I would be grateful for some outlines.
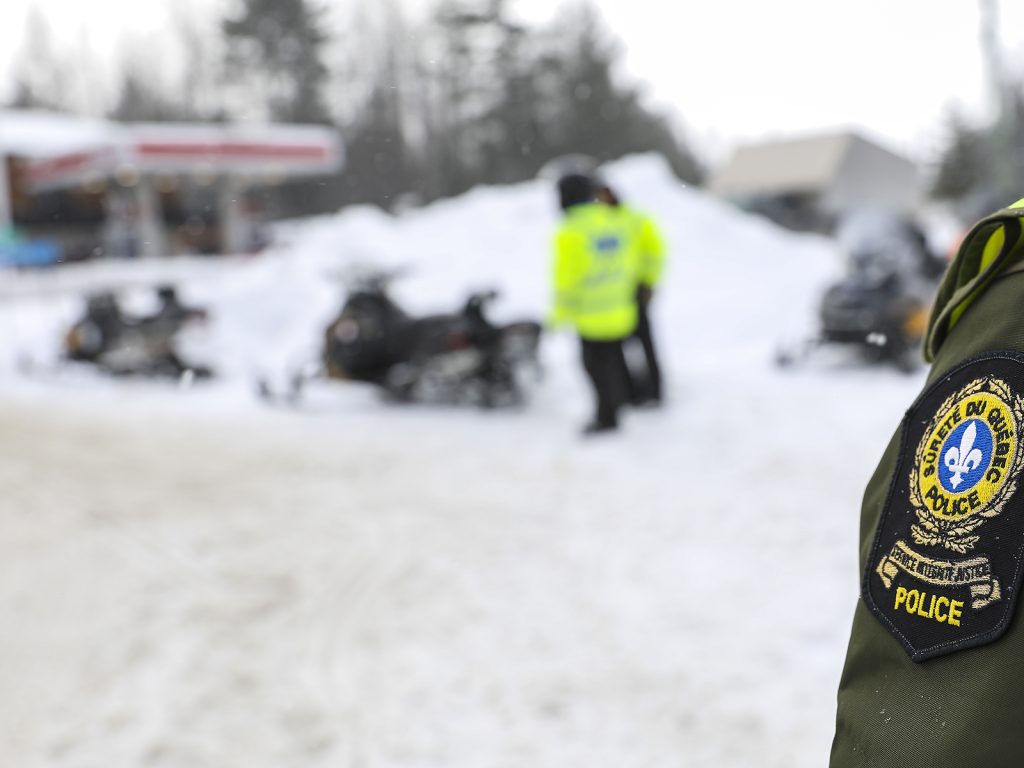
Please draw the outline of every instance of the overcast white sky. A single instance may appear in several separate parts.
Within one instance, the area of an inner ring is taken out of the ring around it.
[[[599,5],[610,26],[624,40],[629,72],[649,85],[650,96],[677,112],[699,149],[716,156],[742,141],[764,137],[793,135],[841,126],[861,127],[899,149],[923,158],[932,153],[941,135],[940,120],[951,105],[961,105],[971,114],[982,115],[988,104],[984,64],[979,46],[979,0],[860,0],[854,3],[827,0],[600,0]],[[119,35],[128,32],[158,41],[173,6],[185,4],[196,14],[215,14],[232,0],[34,0],[66,45],[80,45],[83,39],[100,52],[112,50]],[[0,0],[0,96],[7,93],[11,76],[11,60],[20,47],[25,18],[33,0]],[[1004,56],[1013,66],[1024,60],[1024,3],[998,0]],[[525,16],[547,17],[554,0],[512,0]],[[323,0],[325,5],[340,7],[360,0]],[[423,7],[425,0],[403,0],[411,8]]]

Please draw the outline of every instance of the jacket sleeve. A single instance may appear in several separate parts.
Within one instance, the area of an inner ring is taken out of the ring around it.
[[[638,242],[641,259],[639,279],[640,283],[653,287],[659,283],[663,275],[665,262],[665,245],[662,235],[651,217],[647,216],[642,216],[639,223]]]

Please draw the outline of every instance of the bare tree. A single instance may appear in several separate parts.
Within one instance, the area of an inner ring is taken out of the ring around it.
[[[44,108],[65,111],[70,109],[68,67],[60,54],[50,26],[38,6],[33,6],[27,15],[22,45],[17,55],[15,65],[15,94],[11,105],[20,108]]]

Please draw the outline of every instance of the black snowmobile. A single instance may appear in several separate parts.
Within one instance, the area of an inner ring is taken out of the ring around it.
[[[876,283],[858,278],[847,279],[830,287],[825,293],[820,306],[819,315],[821,323],[819,343],[855,345],[871,361],[892,363],[903,369],[913,369],[916,364],[916,357],[927,321],[928,304],[905,289],[903,277],[892,273]]]
[[[84,314],[66,333],[64,347],[65,356],[68,360],[91,364],[110,375],[179,378],[186,375],[198,378],[212,377],[212,370],[206,366],[187,363],[180,357],[177,347],[177,337],[186,326],[207,321],[207,311],[181,304],[173,287],[162,287],[156,292],[161,305],[154,314],[136,317],[126,314],[118,304],[116,296],[110,292],[101,292],[88,297]]]
[[[293,376],[285,400],[296,401],[307,381],[317,378],[366,382],[378,386],[392,399],[403,402],[470,403],[489,408],[523,403],[523,376],[531,369],[537,372],[540,324],[529,320],[498,326],[488,320],[484,309],[498,295],[492,291],[471,294],[460,312],[411,318],[391,298],[387,290],[396,273],[376,273],[356,280],[339,314],[326,326],[319,363]],[[261,395],[269,399],[276,398],[265,381],[260,384]]]
[[[917,367],[920,347],[927,322],[931,298],[944,264],[929,251],[924,236],[914,225],[889,213],[872,211],[851,216],[838,228],[837,237],[847,256],[847,274],[824,292],[818,308],[819,332],[796,349],[779,349],[775,361],[784,368],[807,359],[816,349],[826,345],[846,345],[856,349],[870,362],[893,364],[902,370],[911,371]]]

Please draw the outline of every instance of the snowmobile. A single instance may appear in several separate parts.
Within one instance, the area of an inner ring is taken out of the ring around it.
[[[115,294],[106,290],[88,297],[84,315],[65,333],[64,356],[71,361],[91,364],[106,373],[118,376],[133,376],[179,378],[186,375],[197,378],[209,378],[213,371],[207,366],[189,364],[182,360],[177,349],[177,337],[186,326],[207,321],[207,311],[182,305],[172,287],[162,287],[156,291],[161,305],[153,315],[137,317],[126,314],[119,306]]]
[[[874,363],[888,363],[908,372],[916,368],[936,280],[941,274],[942,265],[928,250],[924,237],[913,225],[888,213],[871,211],[849,217],[837,230],[837,237],[847,256],[846,274],[824,292],[818,307],[818,334],[795,348],[782,348],[777,351],[776,362],[780,367],[789,367],[806,360],[818,349],[827,345],[844,345],[857,349],[863,358]]]
[[[472,403],[485,407],[517,405],[524,401],[524,373],[539,372],[538,353],[541,325],[529,320],[497,326],[486,317],[486,308],[497,296],[495,290],[473,293],[459,312],[412,318],[390,297],[388,287],[398,273],[374,273],[356,278],[338,315],[331,320],[324,331],[319,361],[292,375],[287,393],[275,395],[265,380],[260,383],[260,394],[266,399],[298,400],[306,383],[316,378],[370,383],[380,388],[390,399],[403,402]]]

